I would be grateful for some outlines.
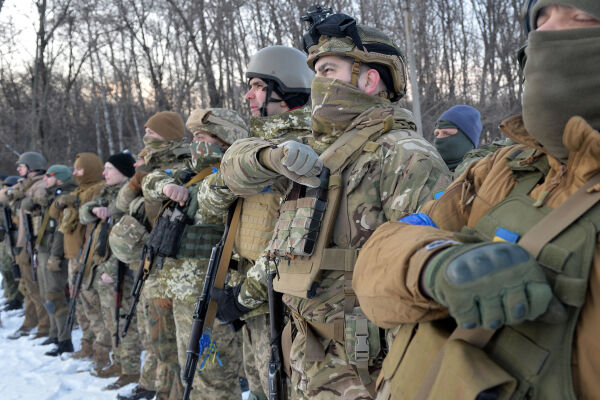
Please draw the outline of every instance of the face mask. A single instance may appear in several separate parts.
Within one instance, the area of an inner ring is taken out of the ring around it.
[[[145,146],[148,150],[157,150],[162,149],[167,147],[168,143],[166,140],[149,136],[144,136],[143,138],[143,142]]]
[[[224,153],[222,147],[216,143],[209,143],[202,141],[194,141],[190,143],[191,161],[192,166],[196,171],[200,170],[220,161]]]
[[[315,77],[311,86],[312,110],[312,125],[313,135],[317,138],[320,136],[327,136],[336,137],[340,136],[357,117],[366,111],[378,105],[389,107],[391,103],[386,99],[368,94],[349,83],[334,79],[319,77]]]
[[[545,149],[548,153],[563,162],[567,160],[569,151],[563,144],[562,138],[565,126],[570,118],[577,115],[583,117],[595,129],[600,129],[600,55],[600,26],[561,31],[535,31],[530,33],[527,51],[527,62],[524,69],[525,85],[523,95],[523,118],[526,129]]]
[[[434,145],[442,157],[449,169],[452,171],[458,166],[463,159],[464,155],[471,150],[474,149],[474,145],[464,133],[459,130],[456,134],[443,138],[437,139],[439,138],[434,139]]]

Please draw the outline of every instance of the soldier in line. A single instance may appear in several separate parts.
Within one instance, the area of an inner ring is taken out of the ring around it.
[[[90,287],[98,293],[104,328],[104,333],[108,332],[113,338],[121,334],[116,329],[114,321],[115,282],[118,278],[118,261],[110,249],[108,238],[111,230],[124,214],[116,208],[115,200],[118,192],[135,173],[134,158],[128,153],[118,153],[110,156],[105,163],[103,173],[105,186],[98,197],[93,200],[82,205],[79,211],[80,221],[83,225],[90,225],[95,227],[91,234],[95,244],[90,251]],[[131,331],[125,338],[120,339],[118,348],[115,340],[111,340],[113,355],[112,364],[107,368],[96,370],[96,375],[103,378],[118,376],[118,380],[104,388],[108,390],[114,390],[139,380],[140,366],[140,340],[138,335],[136,322],[134,319]],[[126,265],[122,265],[121,278],[122,282],[121,295],[124,300],[120,310],[122,314],[127,311],[130,298],[129,294],[133,283],[133,273]]]
[[[68,278],[69,286],[73,284],[73,278],[80,267],[80,263],[84,256],[83,254],[86,228],[79,221],[79,206],[98,196],[104,185],[102,177],[102,162],[96,154],[84,152],[76,155],[73,170],[73,178],[79,187],[70,193],[59,196],[51,206],[56,209],[53,213],[59,217],[59,230],[64,236],[64,255],[68,262]],[[110,338],[103,338],[104,342],[98,342],[90,324],[102,323],[93,317],[98,316],[100,312],[99,308],[84,310],[82,296],[78,296],[76,312],[77,321],[82,330],[81,349],[71,356],[76,359],[94,357],[96,365],[105,364],[108,357],[107,351],[110,347]],[[89,299],[86,304],[99,307],[99,298]]]
[[[178,362],[181,368],[185,365],[187,356],[186,351],[193,320],[195,300],[201,293],[212,248],[220,240],[224,230],[223,224],[227,216],[227,207],[219,213],[212,211],[205,214],[199,191],[202,180],[218,171],[221,158],[226,148],[237,139],[248,137],[247,126],[236,111],[218,109],[201,109],[193,111],[187,121],[186,126],[194,137],[190,145],[191,157],[183,168],[172,170],[170,174],[162,170],[155,170],[145,177],[142,186],[146,201],[172,201],[185,214],[190,222],[182,232],[177,257],[166,257],[163,262],[163,269],[157,272],[157,282],[164,297],[172,299],[177,345]],[[229,325],[217,320],[213,325],[212,338],[217,348],[211,352],[207,349],[199,363],[199,368],[203,365],[201,373],[196,372],[191,399],[240,399],[241,395],[238,377],[242,360],[241,335],[237,335]],[[214,357],[214,351],[218,352],[219,363]]]
[[[44,196],[46,191],[43,177],[46,167],[46,159],[38,152],[24,152],[17,161],[17,171],[23,179],[11,190],[13,199],[22,201],[17,207],[17,214],[19,219],[17,241],[17,253],[16,260],[20,269],[21,278],[19,284],[19,288],[25,297],[25,320],[22,326],[8,338],[16,339],[22,336],[28,335],[30,330],[37,325],[38,329],[35,338],[48,336],[50,327],[48,314],[45,309],[38,285],[33,279],[37,280],[37,275],[34,279],[31,262],[33,255],[27,252],[25,227],[22,203],[25,198],[35,196]],[[32,234],[36,234],[41,224],[41,217],[32,218]]]
[[[435,138],[434,145],[444,160],[450,171],[454,172],[460,164],[462,171],[467,167],[462,162],[466,153],[478,147],[480,135],[482,130],[481,117],[480,112],[472,106],[464,105],[455,105],[442,113],[435,124],[434,131]]]
[[[18,222],[16,215],[16,210],[14,206],[15,202],[10,197],[10,190],[18,181],[19,177],[15,176],[8,176],[3,181],[3,187],[0,191],[0,205],[9,209],[13,221],[12,224],[13,230],[9,233],[5,226],[4,233],[4,238],[0,250],[0,270],[2,274],[2,283],[4,291],[4,296],[8,299],[3,311],[22,309],[23,305],[23,295],[18,289],[18,271],[12,269],[15,264],[13,253],[17,249],[10,249],[10,242],[7,235],[12,235],[12,243],[16,245],[16,237]],[[0,224],[5,225],[4,218]]]
[[[38,213],[42,218],[41,226],[37,236],[36,247],[38,262],[38,273],[40,293],[50,320],[50,327],[49,336],[41,345],[57,344],[55,348],[45,353],[46,355],[57,356],[63,353],[73,352],[73,345],[71,341],[71,332],[67,330],[66,322],[68,311],[68,302],[65,296],[65,289],[68,277],[68,262],[64,257],[64,251],[63,234],[58,231],[58,213],[51,205],[59,195],[71,192],[75,189],[76,185],[72,178],[72,170],[65,165],[57,164],[50,167],[43,178],[46,188],[46,193],[41,196],[37,196],[24,200],[23,207],[26,211],[32,214]]]
[[[393,104],[405,94],[405,63],[401,52],[387,36],[376,29],[356,25],[351,17],[336,13],[315,25],[305,37],[309,66],[317,72],[311,88],[312,106],[312,148],[296,142],[287,142],[274,146],[268,141],[238,141],[227,151],[223,163],[223,175],[228,186],[235,194],[255,194],[284,177],[294,182],[313,187],[320,186],[319,174],[324,164],[330,171],[327,209],[321,223],[320,239],[314,249],[315,258],[303,252],[306,244],[302,222],[318,217],[313,200],[291,197],[282,205],[274,236],[265,253],[278,263],[279,279],[274,280],[275,290],[284,293],[284,301],[290,310],[296,330],[290,349],[283,350],[290,355],[293,398],[341,399],[371,398],[375,393],[374,384],[382,362],[378,329],[368,321],[362,312],[350,287],[352,271],[358,250],[377,227],[387,220],[395,220],[414,211],[450,182],[448,169],[434,147],[416,134],[416,127],[409,112]],[[292,225],[295,217],[300,225]],[[332,230],[331,238],[324,232]]]
[[[523,115],[510,117],[499,126],[504,134],[519,144],[501,149],[469,166],[440,199],[426,205],[422,210],[437,227],[390,223],[379,228],[365,245],[358,259],[353,285],[368,317],[383,328],[394,328],[395,337],[385,363],[379,399],[429,398],[459,399],[472,398],[588,399],[598,397],[600,357],[596,334],[600,319],[595,300],[600,292],[597,239],[599,222],[598,193],[600,166],[600,76],[597,69],[600,56],[600,3],[593,1],[563,0],[540,0],[528,2],[524,20],[528,30],[527,60],[524,69]]]
[[[242,328],[243,338],[244,369],[249,384],[250,398],[264,399],[269,392],[268,380],[269,340],[269,323],[266,282],[266,266],[261,256],[272,235],[276,220],[277,210],[288,187],[287,180],[283,179],[264,189],[261,193],[244,196],[239,226],[234,245],[235,251],[240,258],[239,269],[246,277],[240,282],[233,281],[223,290],[214,289],[212,294],[219,304],[218,317],[228,323],[240,318],[246,322]],[[307,144],[310,137],[310,85],[314,74],[306,65],[306,56],[297,49],[284,46],[271,46],[261,50],[253,56],[247,68],[246,76],[249,84],[249,89],[245,96],[248,101],[252,116],[250,120],[250,134],[256,138],[272,140],[274,144],[292,140]],[[226,187],[220,171],[204,180],[199,205],[205,214],[225,211],[239,197]]]

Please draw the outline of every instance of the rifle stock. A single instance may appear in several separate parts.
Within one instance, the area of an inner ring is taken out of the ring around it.
[[[27,213],[23,213],[24,219],[24,223],[26,239],[26,250],[29,256],[32,270],[32,277],[34,282],[37,282],[37,273],[36,275],[37,267],[37,260],[35,250],[35,238],[32,221],[31,214]]]

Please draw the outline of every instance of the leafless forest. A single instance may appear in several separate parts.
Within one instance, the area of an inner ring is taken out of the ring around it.
[[[33,4],[30,25],[22,26],[12,22],[0,24],[0,171],[14,173],[15,152],[40,151],[52,162],[69,163],[77,152],[94,151],[103,157],[123,149],[140,150],[144,121],[157,110],[175,110],[187,117],[192,109],[205,106],[233,108],[247,114],[243,97],[245,88],[244,67],[256,49],[275,44],[299,46],[304,27],[299,18],[314,1],[303,0],[31,0]],[[496,124],[507,116],[520,111],[521,76],[516,60],[516,51],[525,40],[519,21],[521,0],[342,0],[324,3],[337,11],[355,16],[360,23],[372,25],[392,35],[408,57],[414,54],[414,73],[425,138],[431,139],[433,123],[439,114],[452,104],[465,103],[478,107],[484,116],[485,142],[500,135]],[[16,33],[21,30],[30,30],[32,54],[24,58]],[[9,2],[26,0],[0,0],[0,15],[11,22]],[[414,96],[410,92],[402,105],[412,109]]]

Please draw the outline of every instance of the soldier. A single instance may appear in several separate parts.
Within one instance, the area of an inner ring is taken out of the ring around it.
[[[354,262],[359,249],[377,226],[388,220],[395,220],[413,211],[449,183],[447,168],[433,146],[418,136],[410,113],[394,104],[405,93],[405,63],[401,52],[388,37],[376,29],[356,25],[354,18],[341,14],[335,14],[314,25],[305,37],[308,65],[317,72],[311,88],[312,106],[312,145],[319,155],[308,146],[295,142],[285,142],[276,146],[267,141],[237,142],[224,154],[223,175],[228,186],[234,193],[244,195],[254,194],[283,179],[322,189],[309,192],[296,185],[281,208],[274,234],[265,254],[277,264],[279,278],[274,280],[275,290],[284,293],[283,300],[289,308],[297,331],[294,339],[284,333],[282,341],[291,343],[291,349],[284,349],[284,356],[290,354],[292,394],[297,398],[340,399],[370,398],[374,392],[374,381],[382,364],[378,329],[363,316],[349,285]],[[318,176],[324,164],[332,174],[327,188]],[[313,231],[312,220],[321,221],[319,230]],[[313,239],[318,238],[312,252],[308,240]],[[327,204],[324,216],[320,218],[324,200]],[[329,192],[325,200],[321,197],[324,191]]]
[[[116,208],[115,200],[119,191],[135,173],[134,158],[128,153],[118,153],[110,156],[104,165],[103,175],[105,180],[105,186],[99,196],[93,200],[82,205],[79,212],[81,223],[85,225],[95,224],[95,229],[90,233],[95,240],[95,244],[92,248],[89,256],[91,269],[89,280],[83,284],[98,293],[104,326],[103,335],[107,332],[114,337],[120,336],[120,332],[116,332],[115,319],[115,281],[121,280],[119,291],[123,300],[120,311],[127,310],[131,299],[129,295],[133,282],[133,274],[126,265],[119,266],[117,259],[110,250],[108,239],[109,232],[124,214]],[[108,368],[95,370],[98,377],[120,376],[118,380],[105,388],[105,390],[114,390],[139,380],[140,364],[140,341],[135,327],[131,333],[121,340],[117,348],[116,340],[112,340],[113,362]]]
[[[12,245],[16,244],[16,230],[17,224],[13,221],[8,223],[12,226],[12,230],[8,230],[5,226],[6,222],[3,217],[1,224],[4,228],[5,233],[0,252],[0,264],[2,276],[2,283],[4,291],[4,296],[8,299],[3,311],[17,310],[23,308],[23,295],[18,289],[18,283],[17,279],[19,275],[18,267],[15,263],[13,255],[16,249],[10,249],[10,241],[7,235],[12,235]],[[3,187],[0,191],[0,203],[3,208],[7,207],[9,212],[7,214],[16,220],[16,211],[14,207],[14,203],[9,196],[10,190],[18,181],[19,177],[15,176],[8,176],[3,181]]]
[[[80,267],[79,263],[84,256],[79,253],[83,252],[85,237],[85,228],[79,221],[79,206],[84,203],[98,196],[104,185],[102,177],[102,162],[96,154],[90,153],[78,153],[75,158],[73,172],[73,178],[79,187],[68,194],[64,194],[58,197],[51,207],[56,209],[50,212],[57,214],[59,221],[59,231],[64,235],[64,256],[68,261],[68,282],[72,285],[74,276]],[[110,348],[110,342],[94,344],[96,338],[90,325],[98,322],[89,319],[99,315],[100,310],[83,310],[81,297],[77,297],[78,305],[76,309],[77,321],[82,330],[81,349],[71,356],[76,359],[94,356],[96,362],[106,363],[106,349]],[[94,301],[89,301],[88,304],[94,304],[99,308],[99,298]]]
[[[227,323],[240,318],[246,322],[242,328],[243,339],[244,370],[249,384],[250,398],[265,398],[268,393],[269,324],[265,262],[257,262],[272,235],[276,220],[276,213],[287,187],[287,182],[281,181],[258,194],[244,197],[239,227],[234,246],[240,260],[238,269],[245,274],[245,279],[237,285],[232,281],[225,290],[213,289],[213,295],[219,303],[219,317]],[[251,113],[250,128],[252,136],[280,143],[290,140],[308,143],[310,135],[310,85],[314,74],[306,65],[306,56],[297,49],[284,46],[271,46],[261,50],[254,55],[248,65],[246,76],[249,82],[249,89],[245,96],[249,103]],[[205,180],[200,191],[199,206],[205,214],[225,212],[238,196],[230,191],[224,183],[222,175],[219,171]]]
[[[156,270],[160,268],[153,264],[151,273],[143,288],[142,296],[146,306],[148,327],[150,335],[149,345],[157,358],[157,377],[154,383],[157,399],[180,399],[183,394],[183,388],[180,376],[180,368],[178,363],[176,337],[173,327],[175,323],[172,312],[173,308],[172,300],[165,297],[158,284]],[[144,150],[145,171],[161,170],[169,172],[182,167],[185,160],[190,157],[189,147],[185,142],[185,125],[180,115],[174,112],[163,111],[155,114],[145,123]],[[132,208],[138,219],[147,223],[151,228],[160,212],[162,202],[143,199],[141,204],[143,209],[141,213],[136,205],[140,204],[136,199],[141,189],[141,182],[145,179],[143,173],[133,177],[130,184],[124,186],[117,196],[117,206],[122,210]],[[149,388],[144,385],[137,389],[129,396],[118,395],[121,399],[137,398],[142,395],[146,395]]]
[[[17,253],[16,261],[19,265],[21,277],[19,286],[25,297],[25,320],[22,326],[8,338],[15,339],[28,334],[37,323],[38,329],[35,338],[48,336],[50,327],[48,315],[44,307],[36,277],[32,269],[31,260],[34,255],[27,252],[26,233],[23,210],[21,206],[23,200],[28,197],[45,195],[45,186],[42,179],[46,166],[46,159],[38,152],[24,152],[17,161],[17,171],[23,179],[11,190],[14,200],[21,200],[21,204],[17,206],[19,222],[16,247],[22,250]],[[31,234],[35,234],[41,223],[41,217],[32,218],[32,230]],[[33,248],[29,246],[30,251],[34,252]]]
[[[472,106],[464,105],[456,105],[445,111],[438,119],[435,124],[434,131],[435,138],[434,145],[444,160],[449,169],[453,172],[462,161],[466,153],[478,147],[479,140],[482,128],[480,112]]]
[[[226,209],[218,213],[213,212],[204,213],[204,207],[200,207],[199,188],[203,179],[218,170],[220,160],[226,148],[237,139],[249,136],[246,125],[237,112],[219,108],[194,110],[188,119],[186,126],[194,135],[190,147],[192,157],[183,169],[173,170],[170,175],[161,170],[155,170],[144,178],[142,186],[145,199],[149,201],[163,201],[170,200],[179,204],[191,222],[182,233],[177,257],[166,257],[163,262],[163,269],[157,272],[157,282],[164,297],[172,300],[177,343],[178,360],[181,367],[185,365],[187,356],[186,351],[193,320],[195,300],[201,293],[212,248],[221,238],[227,213]],[[203,370],[195,376],[191,399],[240,399],[241,393],[238,379],[242,356],[241,342],[231,327],[216,320],[212,332],[220,362],[210,359],[209,351],[202,355]]]
[[[50,206],[58,195],[69,193],[75,189],[76,185],[72,178],[72,170],[64,165],[57,164],[50,167],[43,178],[47,190],[43,196],[38,196],[26,199],[23,203],[24,210],[33,214],[37,212],[43,217],[36,241],[36,247],[38,263],[38,273],[40,293],[50,320],[50,329],[48,339],[40,344],[44,345],[57,344],[56,348],[45,353],[46,355],[57,356],[66,352],[73,352],[73,345],[71,341],[71,332],[67,330],[66,322],[68,311],[68,302],[65,296],[65,288],[68,278],[68,262],[64,257],[63,234],[57,230],[58,224],[58,213]]]
[[[382,375],[381,398],[503,399],[507,398],[552,399],[589,399],[598,397],[600,358],[596,336],[600,318],[595,301],[599,294],[597,233],[599,224],[598,189],[600,166],[600,121],[598,64],[600,52],[600,2],[567,0],[540,0],[528,2],[524,22],[532,29],[528,34],[527,60],[524,69],[523,115],[509,118],[499,126],[504,134],[518,142],[474,163],[454,182],[440,199],[426,205],[423,211],[438,228],[397,223],[384,224],[371,238],[359,255],[353,285],[368,317],[384,328],[395,328],[396,337],[390,349]]]

